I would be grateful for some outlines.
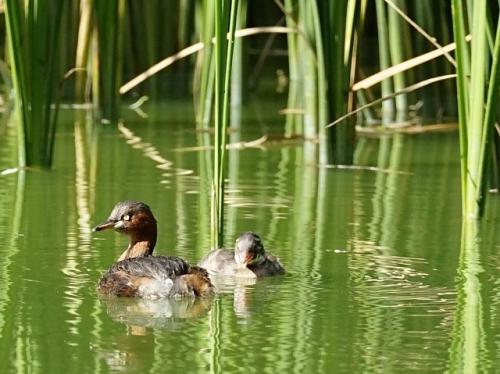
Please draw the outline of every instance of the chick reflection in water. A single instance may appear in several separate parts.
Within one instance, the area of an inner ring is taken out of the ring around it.
[[[184,298],[178,299],[166,298],[151,300],[153,299],[122,298],[110,297],[101,297],[101,300],[106,307],[108,315],[114,320],[125,324],[132,335],[146,335],[146,328],[176,329],[182,325],[183,320],[198,318],[207,314],[212,304],[212,298]]]

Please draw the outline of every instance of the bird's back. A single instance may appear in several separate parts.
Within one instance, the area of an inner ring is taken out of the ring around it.
[[[234,258],[234,253],[232,250],[222,249],[217,249],[212,251],[203,258],[197,265],[207,270],[209,274],[214,275],[234,275],[237,268],[237,265]]]
[[[98,287],[99,292],[107,295],[111,295],[133,297],[148,297],[153,298],[169,296],[174,284],[176,278],[189,273],[190,267],[188,263],[178,257],[170,256],[148,256],[128,259],[117,262],[110,267],[102,277],[99,282]]]
[[[263,263],[254,266],[250,265],[248,267],[257,277],[261,277],[281,275],[285,273],[284,267],[278,258],[270,253],[266,253],[265,259]]]

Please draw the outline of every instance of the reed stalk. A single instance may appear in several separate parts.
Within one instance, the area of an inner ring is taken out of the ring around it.
[[[50,167],[52,160],[57,109],[52,111],[51,107],[60,79],[58,75],[58,61],[57,57],[60,28],[64,1],[57,1],[41,0],[37,2],[29,1],[25,4],[16,0],[6,0],[5,5],[5,10],[9,52],[14,89],[16,93],[15,100],[18,135],[18,162],[20,166],[33,166]]]
[[[159,19],[160,7],[156,0],[145,1],[129,0],[127,4],[126,30],[128,39],[125,44],[126,48],[124,52],[127,56],[123,69],[125,73],[139,71],[143,70],[147,67],[155,63],[160,45],[158,45],[158,36],[164,31],[166,35],[171,36],[170,30],[159,30]],[[148,94],[154,98],[156,96],[158,89],[157,85],[158,81],[158,77],[156,76],[148,81]],[[170,23],[174,20],[173,11],[169,9],[171,11],[165,14],[166,18],[165,23]]]
[[[386,14],[386,8],[384,4],[384,0],[375,0],[378,34],[379,65],[381,70],[385,70],[390,67],[390,58],[388,44],[387,17]],[[382,104],[382,123],[388,123],[392,121],[394,117],[394,100],[385,100]],[[394,92],[392,79],[386,79],[381,82],[381,88],[382,98],[390,95]]]
[[[215,1],[215,91],[214,126],[214,169],[212,186],[211,243],[213,248],[217,248],[221,246],[223,241],[224,217],[224,179],[226,174],[225,169],[225,161],[227,137],[227,130],[229,119],[229,92],[232,60],[234,48],[234,37],[237,21],[238,0],[225,0],[223,1]]]
[[[466,204],[467,215],[477,216],[476,207],[479,203],[478,199],[481,188],[481,178],[479,174],[480,151],[484,128],[483,129],[485,90],[485,71],[487,60],[487,44],[485,28],[486,6],[486,0],[474,1],[472,31],[473,39],[471,42],[471,55],[475,57],[471,61],[471,75],[469,91],[469,95],[470,111],[467,126],[468,142]]]
[[[80,5],[80,17],[76,50],[75,69],[76,69],[75,96],[77,102],[84,102],[86,94],[86,86],[88,75],[87,68],[90,49],[90,44],[92,33],[92,22],[93,0],[81,0]]]
[[[299,94],[301,83],[299,79],[300,72],[299,67],[300,62],[299,55],[297,51],[298,47],[298,37],[297,33],[287,33],[288,64],[290,82],[289,86],[287,108],[298,108],[300,105]],[[292,0],[284,0],[283,11],[285,14],[286,25],[290,28],[296,28],[297,24],[294,17],[294,12],[296,5],[296,1]],[[299,117],[293,114],[287,116],[286,120],[285,133],[286,136],[290,136],[297,132],[298,128],[302,128],[301,124],[302,116]]]
[[[352,10],[353,6],[351,0],[330,2],[321,2],[320,19],[322,26],[321,35],[325,51],[324,60],[326,75],[328,104],[328,122],[350,110],[348,106],[347,93],[349,91],[354,37],[346,39],[346,30],[350,29],[355,30],[352,25],[355,21],[357,12]],[[327,134],[329,141],[329,163],[352,164],[355,140],[354,121],[347,120],[336,128],[329,128]],[[353,106],[353,101],[348,102]]]
[[[400,17],[394,9],[390,8],[388,11],[388,17],[389,47],[392,65],[398,64],[404,61],[404,47],[407,40],[403,42],[405,27]],[[396,104],[396,108],[399,116],[405,115],[408,109],[407,98],[406,94],[402,94],[397,96],[395,100]],[[401,73],[394,76],[394,87],[395,91],[401,91],[406,85],[406,80],[404,74]],[[401,9],[401,1],[393,0]]]
[[[214,60],[212,39],[214,35],[215,26],[214,22],[215,18],[215,0],[204,0],[201,4],[197,4],[196,12],[197,18],[197,26],[199,37],[203,44],[203,48],[198,56],[196,64],[196,68],[193,83],[194,81],[195,106],[197,126],[201,128],[208,128],[211,118],[213,101],[214,79]]]
[[[317,2],[305,0],[299,0],[298,4],[299,24],[304,36],[298,39],[298,48],[301,58],[299,59],[302,78],[302,101],[304,109],[303,130],[304,138],[311,139],[317,138],[319,118],[319,97],[324,97],[324,91],[322,95],[318,90],[318,70],[324,68],[318,65],[318,54],[322,54],[320,35],[316,25],[317,21],[314,16]]]
[[[311,61],[317,64],[316,81],[316,97],[314,101],[317,106],[317,123],[315,126],[315,133],[310,136],[318,134],[320,139],[319,158],[319,162],[323,164],[327,163],[329,158],[329,143],[328,130],[323,126],[317,125],[328,122],[328,100],[332,98],[327,96],[328,91],[327,76],[327,69],[330,67],[326,64],[325,53],[323,43],[326,41],[321,37],[322,33],[318,5],[314,2],[310,2],[310,9],[312,20],[312,25],[315,37],[316,61]]]
[[[118,121],[119,91],[122,73],[122,48],[123,22],[125,7],[125,0],[109,0],[94,2],[94,8],[96,23],[97,49],[98,57],[97,74],[94,74],[94,81],[93,88],[94,98],[98,103],[100,117],[113,123]]]
[[[246,60],[245,55],[246,45],[245,40],[241,38],[237,38],[235,41],[231,80],[231,102],[230,104],[232,109],[231,116],[233,119],[234,115],[241,112],[241,107],[245,94],[246,83],[245,70],[245,62]],[[241,30],[245,28],[247,20],[247,16],[248,0],[239,0],[238,4],[239,8],[237,12],[238,16],[237,25],[237,29]],[[238,125],[240,121],[231,121],[231,126]]]
[[[483,211],[487,180],[486,179],[489,152],[498,104],[498,91],[500,87],[500,80],[498,76],[498,66],[500,59],[500,24],[497,20],[497,27],[491,63],[488,51],[487,30],[487,2],[483,0],[473,2],[473,9],[465,5],[464,1],[454,0],[452,4],[454,33],[457,45],[457,87],[459,111],[459,124],[461,155],[462,210],[464,217],[479,218]],[[473,36],[470,51],[465,43],[466,25],[464,13],[465,8],[470,21],[470,31]],[[486,78],[490,78],[487,92]]]
[[[479,206],[480,213],[484,208],[484,197],[487,192],[487,178],[490,164],[489,160],[494,160],[493,164],[499,160],[498,155],[489,152],[492,148],[494,128],[499,113],[498,108],[500,84],[500,75],[499,71],[500,67],[500,16],[497,22],[496,33],[493,51],[493,57],[487,95],[486,105],[484,117],[483,132],[480,142],[480,148],[478,164],[478,177],[481,183],[479,194],[476,199],[480,199]],[[498,172],[498,168],[493,169]]]

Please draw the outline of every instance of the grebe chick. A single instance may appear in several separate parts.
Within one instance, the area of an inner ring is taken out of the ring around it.
[[[189,296],[201,296],[210,295],[213,291],[213,286],[205,269],[195,266],[191,266],[181,258],[173,256],[152,256],[157,237],[157,223],[148,205],[135,201],[124,201],[116,204],[107,220],[93,229],[93,231],[101,231],[111,229],[129,236],[129,242],[128,246],[118,259],[102,276],[97,287],[99,292],[105,295],[151,298]]]
[[[210,275],[215,275],[241,277],[261,277],[279,275],[286,273],[279,259],[269,253],[266,253],[260,237],[255,232],[245,232],[239,236],[236,242],[234,251],[225,249],[218,249],[214,250],[207,255],[199,262],[199,266],[206,269]]]

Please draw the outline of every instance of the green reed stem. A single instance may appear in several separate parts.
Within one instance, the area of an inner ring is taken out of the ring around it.
[[[214,151],[214,171],[212,189],[212,194],[213,198],[212,205],[212,246],[216,248],[221,246],[223,241],[224,200],[225,154],[226,154],[227,130],[229,119],[229,91],[231,72],[232,56],[234,49],[234,36],[237,19],[238,0],[215,1],[215,98]],[[229,20],[229,31],[227,26]]]
[[[204,45],[204,49],[199,54],[197,60],[197,67],[195,71],[194,86],[194,91],[197,96],[195,100],[196,106],[196,118],[197,126],[201,128],[208,128],[210,122],[212,110],[214,86],[214,75],[215,77],[214,60],[215,56],[213,50],[214,49],[212,39],[214,35],[215,5],[215,0],[206,0],[196,8],[197,22],[200,38]]]
[[[12,0],[12,1],[7,0],[5,3],[5,16],[8,42],[9,52],[9,56],[11,60],[11,66],[13,86],[16,93],[15,98],[18,146],[18,162],[20,167],[26,166],[26,140],[25,124],[28,120],[27,108],[23,103],[28,103],[28,97],[27,82],[23,66],[24,55],[25,51],[20,47],[22,46],[21,39],[24,39],[26,34],[24,20],[24,10],[19,1]]]
[[[313,46],[316,42],[316,38],[320,35],[316,35],[313,24],[313,18],[311,14],[312,8],[312,2],[305,0],[298,0],[298,25],[302,30],[302,34],[297,41],[297,51],[299,55],[297,58],[301,79],[301,86],[302,90],[299,95],[304,112],[302,129],[298,130],[303,133],[306,138],[313,138],[317,136],[318,113],[317,100],[318,96],[317,87],[317,59],[315,54],[316,50]]]
[[[300,64],[298,51],[298,37],[297,33],[288,33],[287,36],[288,62],[290,83],[289,84],[287,108],[295,108],[299,107],[299,99],[298,97],[299,87],[303,82],[299,82],[300,70]],[[294,17],[295,13],[294,11],[297,4],[295,0],[284,0],[284,6],[285,18],[287,27],[296,28],[297,24]],[[302,115],[300,119],[295,115],[286,115],[285,135],[290,136],[296,132],[297,123],[302,119]]]
[[[398,64],[404,61],[404,45],[403,38],[404,28],[403,22],[400,17],[393,8],[388,9],[389,33],[389,47],[391,58],[392,65]],[[406,94],[396,96],[396,108],[399,113],[406,113],[408,107]],[[394,76],[394,87],[395,91],[399,91],[406,86],[406,80],[402,72]],[[402,8],[400,1],[393,1],[399,6],[397,7]]]
[[[480,149],[478,165],[478,175],[481,185],[477,192],[479,194],[476,198],[479,202],[479,214],[481,214],[484,208],[484,197],[486,193],[486,187],[488,182],[486,177],[490,158],[490,151],[493,131],[498,112],[499,95],[500,87],[500,76],[499,72],[500,64],[500,17],[497,22],[496,33],[493,51],[493,58],[487,96],[483,127],[483,135],[480,144]]]
[[[124,9],[125,5],[124,0],[108,0],[94,2],[96,20],[98,44],[98,72],[96,81],[98,86],[93,85],[94,92],[98,99],[99,108],[101,117],[115,123],[118,118],[119,92],[122,70],[122,46]]]
[[[481,187],[481,178],[479,175],[479,166],[481,147],[481,142],[483,138],[484,98],[485,100],[485,75],[487,51],[487,42],[485,29],[486,13],[486,0],[476,0],[474,3],[473,13],[472,34],[474,37],[471,42],[471,56],[474,56],[471,62],[471,79],[469,95],[470,111],[467,125],[468,133],[467,175],[466,204],[467,215],[471,217],[477,217],[479,214],[478,210]]]
[[[346,39],[346,31],[354,29],[353,25],[347,26],[354,22],[356,12],[350,0],[327,2],[320,3],[322,7],[319,12],[322,26],[321,33],[324,50],[324,60],[328,90],[329,120],[337,118],[348,111],[348,96],[353,48],[353,37]],[[329,163],[351,164],[353,160],[355,136],[353,120],[343,121],[337,128],[329,128],[327,132],[329,145]]]
[[[386,11],[384,0],[375,0],[378,35],[378,44],[379,54],[380,70],[384,70],[390,67],[390,59],[388,43],[388,31]],[[382,119],[383,123],[392,120],[394,115],[394,104],[393,100],[385,100],[382,104]],[[393,83],[392,79],[384,79],[381,83],[381,89],[382,97],[390,96],[393,92]]]
[[[470,70],[470,64],[468,46],[465,40],[465,31],[463,6],[461,0],[453,0],[452,5],[452,13],[455,42],[457,46],[456,50],[457,70],[457,98],[458,104],[459,126],[460,159],[461,175],[462,215],[466,215],[465,207],[467,183],[466,184],[467,176],[467,137],[468,101],[468,78]]]
[[[457,45],[457,84],[459,111],[459,124],[461,155],[462,208],[464,217],[473,218],[479,218],[482,214],[487,181],[485,177],[489,159],[488,158],[494,122],[497,112],[499,83],[498,71],[500,44],[500,33],[498,21],[493,51],[493,61],[489,70],[487,23],[487,0],[479,0],[469,5],[467,9],[471,24],[472,41],[470,55],[468,51],[468,47],[465,42],[465,32],[464,0],[454,0],[452,4],[454,32]],[[486,76],[490,77],[488,91],[486,91]],[[470,74],[470,85],[467,79]]]
[[[51,165],[52,159],[57,109],[53,111],[51,107],[55,94],[55,90],[60,80],[58,76],[58,46],[62,13],[65,1],[51,1],[47,0],[29,1],[25,4],[15,0],[6,0],[5,5],[6,23],[13,81],[16,92],[16,106],[18,127],[18,161],[20,166],[31,165],[46,167]]]
[[[81,10],[77,41],[75,65],[76,72],[75,95],[77,102],[83,102],[85,99],[85,88],[88,75],[86,71],[90,48],[90,43],[92,32],[92,21],[91,23],[93,6],[93,0],[81,0]]]
[[[231,83],[231,94],[230,105],[232,108],[236,108],[236,112],[241,112],[241,107],[245,93],[246,81],[244,72],[245,70],[245,58],[244,54],[246,42],[242,37],[235,40],[233,56]],[[246,25],[248,2],[248,0],[239,0],[238,5],[237,29],[244,29]],[[230,125],[237,124],[232,122]]]

